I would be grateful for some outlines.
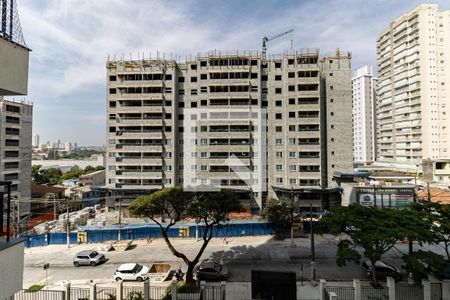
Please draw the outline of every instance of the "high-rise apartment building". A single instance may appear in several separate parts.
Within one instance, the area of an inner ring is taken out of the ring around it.
[[[400,168],[416,169],[416,165],[420,165],[424,159],[435,159],[450,158],[450,103],[450,10],[439,12],[436,4],[421,4],[411,11],[394,20],[379,36],[377,43],[378,84],[377,121],[378,161],[390,163]]]
[[[39,148],[40,142],[40,138],[39,134],[37,134],[33,136],[33,147],[37,148],[38,146]]]
[[[20,215],[25,215],[30,213],[30,203],[26,201],[31,198],[31,174],[32,134],[32,114],[33,108],[32,104],[3,99],[0,98],[0,176],[1,180],[12,181],[11,190],[11,195],[12,199],[20,200],[20,206],[15,206],[16,212]]]
[[[227,53],[209,52],[183,63],[164,59],[124,61],[124,60],[107,61],[108,88],[107,105],[107,147],[106,186],[122,193],[149,192],[178,184],[186,186],[219,186],[240,191],[240,199],[247,200],[252,209],[259,209],[266,197],[292,196],[308,200],[328,201],[334,191],[332,175],[334,171],[352,171],[351,98],[351,58],[349,54],[335,53],[321,57],[317,48],[299,51],[288,51],[281,55],[264,60],[257,52]]]
[[[372,67],[370,66],[364,66],[356,70],[352,79],[352,100],[353,104],[352,108],[353,120],[353,161],[357,164],[365,164],[373,162],[376,158],[376,120],[375,97],[375,86],[376,82],[373,76]]]

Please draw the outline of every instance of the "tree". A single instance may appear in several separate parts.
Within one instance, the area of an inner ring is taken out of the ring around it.
[[[422,278],[426,277],[430,272],[431,268],[429,267],[434,267],[438,269],[445,265],[445,260],[443,256],[433,252],[434,251],[426,251],[420,250],[407,255],[402,256],[403,261],[406,263],[406,268],[412,275],[414,280],[417,282]]]
[[[450,260],[450,205],[446,204],[435,203],[429,202],[430,203],[416,204],[413,208],[420,214],[420,218],[425,221],[429,229],[433,233],[434,243],[441,245],[442,242],[446,255],[447,259],[449,262]]]
[[[293,220],[293,208],[292,203],[289,199],[285,198],[275,199],[270,197],[267,201],[263,209],[261,214],[263,218],[270,222],[275,226],[276,236],[279,237],[283,236],[286,232],[286,230],[292,226]]]
[[[398,241],[409,238],[421,241],[420,233],[424,233],[428,237],[429,235],[424,222],[420,219],[418,214],[409,209],[400,210],[389,208],[384,208],[366,207],[359,205],[350,205],[350,206],[337,208],[322,218],[320,222],[322,232],[327,228],[331,234],[336,235],[343,233],[347,234],[349,238],[342,241],[338,244],[337,259],[338,266],[343,266],[349,261],[360,263],[361,256],[357,249],[362,248],[364,256],[370,260],[372,266],[382,258],[383,254],[390,250]],[[378,285],[375,269],[372,273],[372,280],[374,285]]]
[[[32,183],[35,184],[47,184],[54,185],[60,183],[62,174],[61,170],[57,169],[58,168],[41,169],[41,165],[35,165],[37,166],[32,166]]]
[[[187,284],[193,283],[193,269],[198,263],[203,253],[212,237],[213,227],[229,220],[228,214],[232,212],[239,212],[244,209],[234,193],[228,190],[222,190],[219,192],[187,192],[178,186],[165,189],[155,192],[150,195],[138,197],[130,204],[129,209],[134,216],[148,217],[161,228],[161,232],[166,243],[173,255],[183,260],[187,266],[186,279]],[[169,229],[186,217],[190,217],[199,222],[203,222],[205,227],[202,237],[203,242],[197,254],[193,259],[189,259],[186,255],[175,248],[170,240],[168,235]],[[169,222],[163,223],[158,217],[167,217]]]
[[[42,179],[40,173],[39,175],[39,171],[41,167],[41,165],[33,165],[32,168],[32,183],[35,184],[41,184]]]

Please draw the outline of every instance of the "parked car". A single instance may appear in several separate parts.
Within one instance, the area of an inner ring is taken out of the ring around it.
[[[216,262],[207,260],[206,261],[202,261],[199,265],[195,266],[193,271],[195,276],[197,280],[214,281],[223,281],[227,279],[229,275],[228,268]]]
[[[148,279],[149,277],[149,267],[140,264],[134,263],[125,263],[127,264],[122,264],[116,271],[114,275],[114,279],[117,281],[123,280],[126,281],[138,281],[140,282]]]
[[[401,280],[402,279],[402,275],[399,270],[399,269],[392,265],[382,261],[377,261],[375,264],[375,269],[377,278],[379,279],[383,279],[387,277],[392,277],[397,281]],[[364,270],[367,277],[372,278],[373,270],[372,265],[370,261],[364,261],[362,265],[363,270]]]
[[[430,268],[430,273],[442,280],[445,279],[450,279],[450,263],[447,263],[440,267],[436,267],[432,266]]]
[[[75,267],[80,267],[78,266],[87,265],[94,266],[99,264],[105,261],[106,259],[105,255],[99,253],[93,250],[85,250],[77,253],[75,257],[73,259],[73,263]]]

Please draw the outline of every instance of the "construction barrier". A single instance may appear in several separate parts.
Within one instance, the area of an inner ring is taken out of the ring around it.
[[[275,232],[273,224],[265,222],[253,221],[235,221],[221,225],[214,226],[212,232],[212,236],[221,238],[226,237],[254,236],[269,235],[274,235]],[[70,244],[85,243],[101,243],[107,241],[113,241],[118,239],[118,225],[104,227],[92,226],[85,226],[79,227],[78,232],[70,232]],[[137,225],[128,225],[122,224],[121,229],[121,240],[132,240],[152,238],[162,238],[160,226],[155,224]],[[46,246],[52,244],[67,244],[67,238],[66,233],[49,233],[39,235],[21,236],[26,239],[25,244],[26,247]],[[196,238],[196,229],[198,229],[198,236],[201,237],[205,230],[205,226],[201,223],[181,223],[175,225],[168,230],[168,236],[172,238],[183,238],[187,237]],[[302,228],[304,233],[309,233],[310,229],[309,222],[304,222]]]

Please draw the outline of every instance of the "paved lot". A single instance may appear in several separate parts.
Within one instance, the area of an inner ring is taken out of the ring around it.
[[[87,249],[95,249],[95,244],[73,246],[69,249],[64,245],[53,245],[45,247],[31,248],[25,250],[24,287],[39,283],[45,283],[45,272],[41,266],[45,263],[50,263],[50,268],[48,272],[48,284],[54,284],[63,280],[75,280],[79,283],[88,283],[91,279],[100,282],[112,282],[114,272],[121,263],[136,262],[149,265],[155,262],[161,262],[170,263],[173,268],[180,266],[185,270],[184,263],[172,255],[162,239],[157,239],[149,243],[145,241],[134,241],[135,247],[125,252],[119,252],[113,251],[106,253],[108,261],[101,265],[93,267],[88,266],[76,268],[72,265],[72,257],[79,251]],[[303,267],[303,279],[308,280],[310,273],[310,242],[308,238],[295,239],[295,246],[292,246],[290,240],[280,241],[274,240],[268,236],[254,237],[228,238],[228,244],[224,244],[222,239],[212,239],[202,258],[212,258],[228,265],[231,273],[230,281],[251,281],[251,270],[295,271],[299,280],[301,276],[301,271]],[[317,278],[332,280],[348,280],[354,278],[365,278],[359,265],[351,264],[341,268],[335,265],[336,249],[333,236],[316,236],[316,258]],[[193,258],[202,243],[196,243],[195,239],[173,239],[175,247]],[[407,251],[407,244],[399,244],[383,258],[399,267],[402,263],[401,259],[402,253]]]

